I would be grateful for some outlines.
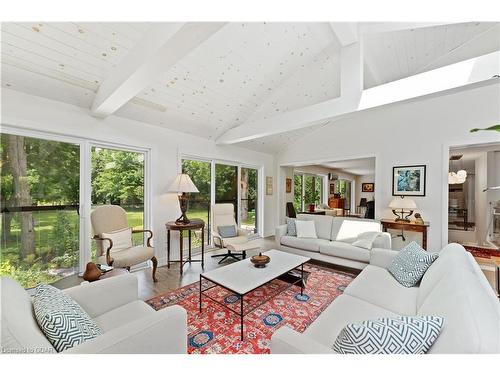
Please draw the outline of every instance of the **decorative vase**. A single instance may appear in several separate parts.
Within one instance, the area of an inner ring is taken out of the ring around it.
[[[309,212],[315,212],[315,204],[309,204]]]
[[[90,262],[86,264],[86,269],[83,275],[83,279],[90,282],[98,280],[101,277],[102,273],[98,268],[95,263],[91,262]]]

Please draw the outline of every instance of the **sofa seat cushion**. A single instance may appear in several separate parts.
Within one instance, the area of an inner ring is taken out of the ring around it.
[[[322,239],[301,238],[290,236],[281,236],[281,244],[287,246],[299,249],[315,252],[319,252],[320,245],[328,244],[330,241]]]
[[[352,296],[344,294],[335,299],[305,331],[305,335],[316,341],[321,343],[326,346],[332,347],[338,335],[347,324],[373,319],[377,319],[383,317],[397,317],[397,314]]]
[[[368,263],[370,259],[370,251],[362,248],[356,247],[348,243],[339,241],[332,241],[320,245],[319,252],[326,255],[334,256]]]
[[[139,264],[148,260],[152,258],[154,254],[154,248],[150,247],[136,246],[129,249],[123,250],[112,254],[113,261],[113,266],[118,268],[131,266]],[[107,264],[105,255],[98,257],[97,262],[100,264]]]
[[[368,265],[349,285],[345,290],[344,293],[361,299],[401,315],[415,315],[417,310],[417,302],[418,287],[414,287],[408,288],[403,286],[397,281],[393,277],[386,269],[371,265]]]
[[[137,300],[98,316],[94,319],[104,332],[106,332],[118,327],[122,326],[133,321],[144,317],[150,314],[154,314],[155,310],[148,305],[144,301]]]

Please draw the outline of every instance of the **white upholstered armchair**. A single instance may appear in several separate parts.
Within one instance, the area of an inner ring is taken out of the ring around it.
[[[221,248],[225,248],[229,244],[241,244],[247,242],[249,232],[237,226],[236,219],[235,221],[234,205],[230,203],[221,203],[213,205],[212,210],[212,236],[215,245]],[[223,258],[218,262],[221,263],[228,258],[239,260],[244,257],[243,253],[228,250],[227,253],[213,255],[212,258],[221,257]],[[221,234],[219,230],[220,227],[226,227],[228,226],[234,226],[236,230],[236,236],[234,237],[224,238]]]
[[[110,266],[129,269],[132,266],[151,260],[153,265],[152,277],[155,282],[157,281],[156,277],[157,259],[154,255],[154,249],[151,245],[151,240],[153,236],[153,232],[149,230],[132,230],[128,225],[126,211],[119,206],[113,205],[103,205],[94,209],[91,214],[91,221],[97,248],[97,262],[101,264],[106,264]],[[133,246],[132,237],[132,233],[149,233],[146,246]]]

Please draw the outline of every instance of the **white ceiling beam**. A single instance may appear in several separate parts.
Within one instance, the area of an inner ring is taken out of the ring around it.
[[[361,35],[390,32],[431,27],[453,24],[454,22],[394,22],[375,22],[371,23],[360,23],[358,27],[358,31],[360,35]]]
[[[217,142],[221,144],[231,144],[284,132],[300,129],[328,122],[344,114],[408,100],[428,95],[460,88],[473,87],[479,84],[498,84],[499,78],[492,78],[492,75],[500,69],[500,51],[461,62],[368,89],[363,91],[360,99],[357,104],[355,96],[345,96],[330,100],[278,115],[263,121],[245,124],[232,129],[219,138]],[[476,69],[482,66],[486,66],[479,73]]]
[[[116,67],[100,86],[91,107],[92,114],[99,117],[105,117],[113,113],[157,79],[160,74],[165,72],[223,27],[227,23],[206,22],[208,23],[159,23],[146,32],[144,36],[123,60],[123,63]]]
[[[358,42],[342,48],[340,55],[340,97],[316,104],[288,112],[266,119],[258,121],[248,122],[227,131],[215,141],[219,144],[232,144],[293,130],[299,129],[308,126],[324,123],[330,118],[356,110],[361,97],[363,86],[363,60],[361,43]]]
[[[358,28],[357,23],[349,22],[331,22],[330,25],[332,29],[335,36],[339,42],[342,47],[358,42]]]

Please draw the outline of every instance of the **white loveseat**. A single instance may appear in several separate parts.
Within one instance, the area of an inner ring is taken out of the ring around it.
[[[63,352],[75,354],[80,353],[92,354],[99,353],[139,353],[143,354],[166,353],[187,354],[187,313],[181,306],[174,306],[156,311],[144,302],[138,299],[138,281],[135,275],[127,274],[63,290],[70,296],[91,316],[104,331],[102,335]],[[1,340],[0,345],[2,353],[55,353],[55,351],[40,329],[35,318],[31,298],[25,290],[15,281],[6,277],[1,277]]]
[[[376,248],[391,249],[391,237],[389,233],[382,232],[382,228],[379,222],[374,220],[345,217],[337,217],[318,215],[298,214],[296,220],[313,220],[315,224],[317,239],[305,238],[301,238],[287,235],[287,224],[276,227],[275,240],[279,249],[312,258],[320,261],[358,269],[362,269],[367,266],[370,260],[370,250],[354,246],[351,243],[355,241],[358,234],[365,232],[376,231],[380,232],[380,236],[375,239],[372,247]]]
[[[474,259],[460,244],[448,244],[440,253],[438,258],[426,272],[418,287],[407,288],[399,284],[385,268],[398,252],[389,250],[376,249],[372,251],[370,263],[346,289],[343,294],[334,300],[302,334],[292,330],[285,326],[276,331],[272,337],[271,353],[333,353],[332,347],[338,334],[348,323],[383,317],[391,317],[405,315],[436,315],[444,317],[444,325],[440,335],[431,348],[429,353],[500,353],[500,302]]]

